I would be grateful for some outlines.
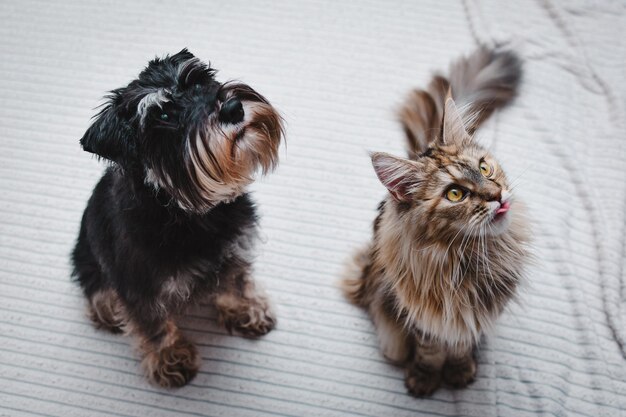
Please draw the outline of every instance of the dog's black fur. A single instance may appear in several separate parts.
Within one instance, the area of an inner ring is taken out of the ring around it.
[[[85,150],[113,162],[95,188],[83,216],[80,232],[72,257],[75,277],[87,297],[92,318],[98,326],[115,332],[124,330],[138,337],[147,373],[151,380],[165,387],[184,385],[196,374],[196,349],[181,336],[172,319],[190,303],[208,295],[215,302],[221,322],[248,335],[264,334],[274,326],[274,319],[266,299],[255,290],[249,274],[251,264],[250,249],[254,239],[257,219],[254,204],[244,189],[256,169],[266,171],[274,167],[282,132],[280,117],[263,97],[244,84],[221,84],[214,79],[215,72],[184,49],[178,54],[151,61],[146,69],[126,87],[113,91],[108,102],[80,142]]]
[[[166,280],[192,265],[201,272],[192,285],[195,293],[215,291],[224,268],[248,267],[248,259],[241,259],[239,254],[232,250],[232,245],[242,238],[256,226],[255,206],[247,194],[241,195],[232,202],[220,204],[205,215],[187,215],[178,213],[181,209],[162,205],[151,190],[127,176],[118,168],[114,167],[108,169],[96,187],[84,213],[78,241],[73,254],[75,275],[88,298],[92,297],[96,291],[106,288],[113,288],[125,303],[129,314],[147,334],[154,334],[160,330],[161,317],[154,314],[155,305]]]

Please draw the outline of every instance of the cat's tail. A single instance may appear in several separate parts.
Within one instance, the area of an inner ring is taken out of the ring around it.
[[[365,271],[369,264],[370,260],[370,247],[359,249],[344,267],[340,284],[342,290],[345,296],[349,301],[358,306],[365,307],[369,304],[368,296],[368,292],[366,288]]]
[[[426,90],[412,90],[397,114],[407,136],[409,156],[413,157],[425,151],[430,143],[440,134],[445,100],[449,90],[462,115],[466,130],[470,135],[497,109],[505,106],[515,97],[522,74],[521,61],[514,52],[505,50],[495,50],[481,47],[467,57],[463,57],[451,65],[448,77],[438,74],[434,76]]]

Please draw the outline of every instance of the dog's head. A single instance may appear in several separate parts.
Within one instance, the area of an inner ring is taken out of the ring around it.
[[[277,164],[278,150],[283,133],[281,117],[265,98],[245,84],[229,82],[223,84],[215,80],[215,72],[185,49],[175,55],[151,61],[135,80],[125,87],[112,91],[104,108],[95,116],[95,120],[80,141],[84,149],[116,163],[129,172],[143,176],[146,183],[169,194],[177,205],[190,212],[202,213],[220,202],[231,200],[242,193],[257,171],[268,172]]]

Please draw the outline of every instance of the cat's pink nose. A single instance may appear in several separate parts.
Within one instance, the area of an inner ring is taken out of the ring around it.
[[[504,213],[508,211],[510,207],[510,202],[508,201],[504,201],[506,202],[501,203],[500,207],[497,209],[496,214],[499,214]]]

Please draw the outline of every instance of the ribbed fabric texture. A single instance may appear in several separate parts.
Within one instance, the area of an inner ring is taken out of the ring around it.
[[[619,416],[626,407],[626,362],[620,344],[626,341],[625,291],[626,127],[626,53],[623,45],[626,9],[620,2],[482,1],[254,1],[154,1],[19,1],[0,1],[0,385],[0,416],[217,416],[232,417],[395,416]],[[84,206],[105,165],[81,150],[78,142],[106,91],[127,84],[153,56],[176,52],[185,47],[220,70],[218,78],[244,80],[268,98],[285,117],[288,138],[278,170],[252,187],[264,218],[255,275],[274,301],[279,320],[277,329],[257,342],[231,336],[215,325],[210,308],[195,308],[181,327],[198,345],[203,361],[200,373],[190,386],[174,391],[156,390],[143,378],[130,339],[94,330],[85,316],[83,297],[70,280],[69,254],[75,240]],[[376,207],[386,191],[377,181],[366,152],[379,150],[404,155],[402,133],[393,113],[410,87],[425,87],[432,70],[443,69],[460,54],[469,52],[479,43],[509,42],[524,60],[525,74],[519,97],[510,108],[498,114],[478,134],[503,164],[532,220],[536,259],[519,303],[504,314],[495,333],[484,340],[476,383],[461,391],[440,390],[430,399],[413,399],[405,393],[402,370],[386,363],[379,351],[373,326],[366,314],[345,302],[337,287],[342,263],[369,238]]]

